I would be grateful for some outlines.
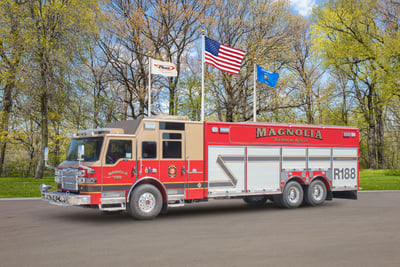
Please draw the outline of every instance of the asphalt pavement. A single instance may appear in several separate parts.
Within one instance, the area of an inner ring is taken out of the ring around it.
[[[302,207],[292,210],[280,209],[270,202],[261,207],[250,207],[240,200],[214,200],[171,209],[167,215],[161,215],[152,221],[135,221],[126,213],[107,215],[97,210],[74,207],[57,207],[37,199],[0,200],[0,266],[156,266],[326,266],[400,266],[400,190],[389,192],[359,192],[359,200],[349,200],[335,199],[317,207]]]

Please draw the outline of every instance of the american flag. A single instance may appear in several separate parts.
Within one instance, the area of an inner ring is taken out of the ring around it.
[[[208,37],[204,36],[205,38],[205,63],[206,63],[226,72],[237,75],[240,71],[241,63],[246,52],[244,51],[226,46],[214,40],[208,38]]]

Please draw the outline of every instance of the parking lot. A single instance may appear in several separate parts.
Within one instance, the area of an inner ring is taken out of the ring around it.
[[[168,214],[159,216],[154,221],[135,221],[126,213],[108,215],[96,210],[75,207],[67,208],[54,206],[40,200],[0,200],[0,266],[198,266],[304,266],[308,265],[331,266],[398,266],[400,261],[400,190],[389,192],[360,192],[358,201],[335,199],[317,207],[303,207],[293,210],[278,209],[271,201],[261,207],[250,207],[240,200],[217,200],[171,209]]]

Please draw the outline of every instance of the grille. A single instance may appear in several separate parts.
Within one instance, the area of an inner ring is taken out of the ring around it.
[[[77,170],[69,169],[64,169],[62,175],[62,189],[78,191],[78,186],[76,177],[77,177],[78,172]]]
[[[77,184],[76,182],[76,178],[74,177],[63,177],[63,179],[62,188],[68,190],[78,190]]]

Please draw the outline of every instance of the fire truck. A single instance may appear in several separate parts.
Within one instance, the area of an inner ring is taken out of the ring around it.
[[[359,176],[359,129],[350,127],[257,123],[199,122],[189,121],[186,117],[161,115],[156,117],[110,123],[105,128],[81,131],[73,136],[65,161],[55,168],[56,191],[51,191],[51,186],[41,185],[42,199],[51,203],[64,206],[75,206],[94,207],[106,212],[127,211],[134,219],[152,219],[169,208],[212,199],[233,199],[240,198],[250,205],[264,205],[268,199],[283,208],[296,208],[302,205],[322,205],[324,201],[339,198],[357,199]],[[48,156],[46,151],[46,166]]]

